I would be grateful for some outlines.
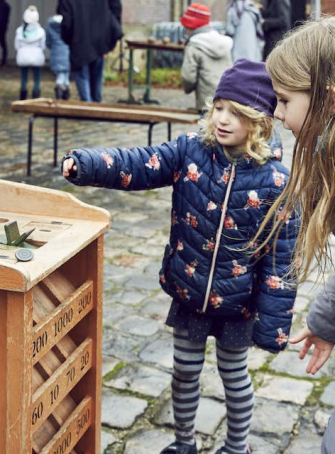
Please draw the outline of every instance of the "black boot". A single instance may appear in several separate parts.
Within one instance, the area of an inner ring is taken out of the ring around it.
[[[55,85],[54,92],[55,90],[55,99],[62,99],[63,93],[63,86],[61,85]]]
[[[68,100],[70,97],[70,90],[69,86],[66,86],[63,91],[62,95],[62,99],[64,100]]]
[[[32,96],[33,99],[41,97],[40,96],[40,89],[33,89]]]
[[[25,89],[26,90],[21,89],[20,92],[20,100],[26,100],[27,98],[27,90]]]

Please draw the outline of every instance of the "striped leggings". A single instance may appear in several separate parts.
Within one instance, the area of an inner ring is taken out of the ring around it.
[[[216,347],[218,370],[225,390],[227,413],[227,435],[224,447],[222,451],[231,454],[246,454],[246,441],[249,431],[254,399],[253,388],[247,368],[247,360],[248,348],[236,349],[223,349],[217,340]],[[188,341],[187,330],[174,328],[174,366],[172,384],[172,397],[176,439],[185,443],[194,444],[194,431],[196,413],[200,396],[199,381],[205,357],[206,342],[198,343]]]

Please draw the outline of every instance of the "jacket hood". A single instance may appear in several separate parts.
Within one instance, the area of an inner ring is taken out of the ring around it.
[[[210,57],[214,59],[218,59],[230,53],[233,46],[233,41],[230,37],[222,35],[215,30],[208,27],[201,27],[192,34],[189,39],[189,43],[200,49],[204,52]],[[209,31],[204,30],[207,28]]]
[[[17,29],[17,33],[18,33],[20,37],[24,37],[26,41],[31,42],[37,41],[43,37],[44,35],[44,31],[40,24],[28,24],[24,30],[24,28],[23,24]]]

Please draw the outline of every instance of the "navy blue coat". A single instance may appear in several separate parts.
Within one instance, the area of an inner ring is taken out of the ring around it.
[[[50,67],[52,71],[56,73],[66,71],[70,72],[70,55],[69,46],[62,40],[61,35],[61,22],[59,22],[52,17],[51,17],[48,22],[46,29],[46,45],[50,50]]]
[[[173,185],[170,241],[166,247],[160,278],[162,288],[176,300],[201,313],[207,303],[205,313],[211,316],[255,316],[254,341],[258,346],[275,353],[285,347],[291,324],[294,300],[296,295],[295,287],[282,278],[288,272],[297,232],[297,224],[294,214],[286,220],[285,226],[281,229],[275,252],[270,245],[262,257],[255,258],[251,252],[254,245],[246,253],[245,246],[250,244],[271,204],[279,195],[285,186],[289,172],[276,158],[272,159],[262,166],[257,166],[248,154],[236,163],[229,162],[219,145],[216,149],[205,147],[196,133],[182,135],[175,140],[158,146],[128,149],[74,150],[66,157],[73,157],[78,167],[77,176],[68,179],[76,185],[91,185],[124,190],[144,190]],[[218,228],[233,166],[236,174],[232,184],[213,273],[208,301],[205,301]],[[275,256],[275,270],[273,263],[274,252]]]

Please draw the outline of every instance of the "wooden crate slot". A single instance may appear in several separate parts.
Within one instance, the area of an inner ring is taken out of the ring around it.
[[[91,397],[87,396],[83,400],[72,413],[59,431],[45,447],[40,454],[52,454],[57,453],[66,454],[70,453],[73,448],[91,425],[91,417],[92,413],[91,402]]]
[[[34,327],[33,344],[33,363],[35,364],[48,351],[58,342],[84,317],[89,313],[93,306],[93,282],[91,281],[85,283],[66,300],[55,308],[48,314],[45,314],[44,318]],[[39,313],[46,309],[46,304],[41,303],[41,299],[36,299],[33,306],[38,305]]]
[[[32,431],[36,430],[58,405],[88,371],[91,367],[92,362],[92,339],[87,339],[83,344],[79,346],[45,383],[34,393],[31,411]]]
[[[0,356],[5,364],[0,370],[0,387],[4,390],[0,395],[0,453],[5,454],[96,454],[100,452],[101,366],[102,318],[103,235],[110,223],[109,214],[104,210],[84,204],[68,194],[0,180],[0,236],[6,222],[17,221],[20,233],[36,228],[29,241],[40,247],[33,250],[34,256],[30,262],[18,262],[15,256],[17,248],[0,245]]]

